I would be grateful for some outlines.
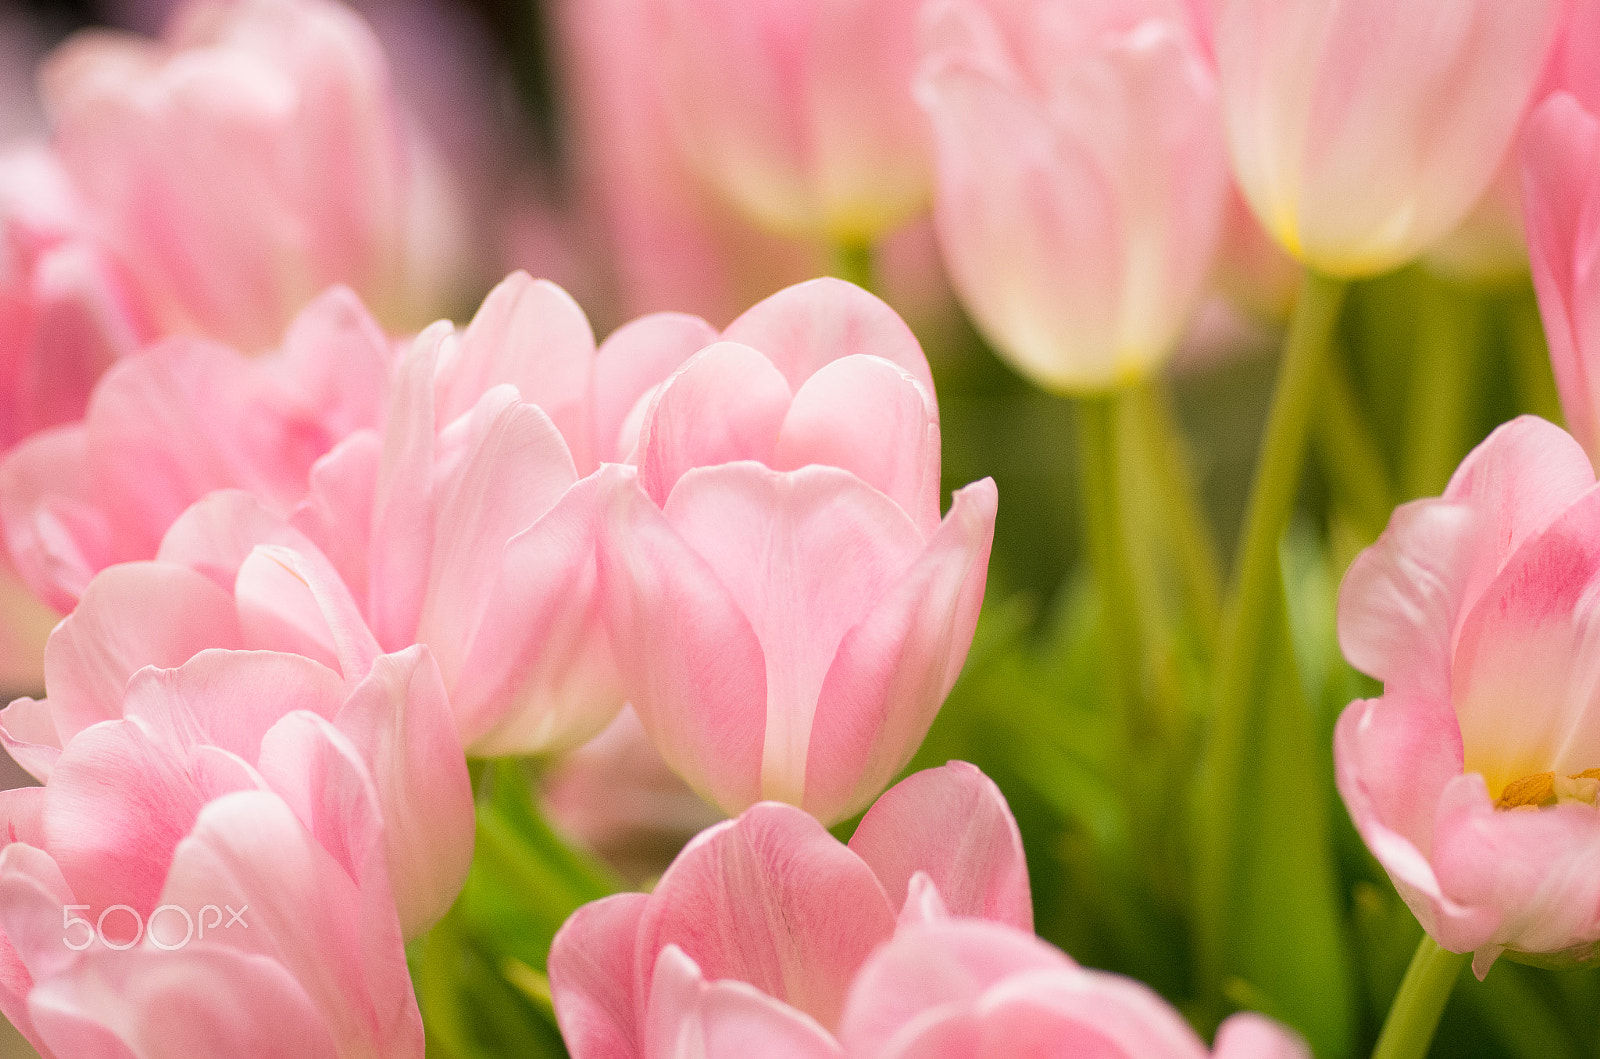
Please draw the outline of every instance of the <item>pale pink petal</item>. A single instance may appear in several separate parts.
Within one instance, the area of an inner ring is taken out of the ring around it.
[[[832,820],[845,816],[864,805],[897,774],[920,743],[959,674],[972,639],[985,588],[998,497],[993,481],[986,479],[958,491],[942,526],[907,571],[844,637],[821,688],[811,729],[806,772],[806,808]]]
[[[170,952],[148,947],[121,952],[95,947],[72,973],[42,982],[29,997],[29,1009],[42,1040],[63,1056],[138,1056],[142,1059],[217,1059],[245,1055],[267,1059],[337,1059],[339,1052],[301,985],[276,961],[229,949],[195,943]],[[120,1046],[108,1049],[108,1036]]]
[[[918,559],[922,540],[910,520],[893,502],[849,473],[834,468],[813,466],[790,472],[776,472],[753,462],[693,469],[677,483],[663,513],[683,541],[707,562],[752,627],[765,657],[765,724],[762,765],[762,797],[798,804],[831,821],[849,813],[832,790],[808,790],[814,715],[842,640],[880,604]]]
[[[935,1008],[974,1005],[986,990],[1012,975],[1038,970],[1059,971],[1075,969],[1071,960],[1050,945],[1012,927],[982,921],[957,919],[905,927],[872,955],[853,982],[837,1034],[851,1056],[886,1055],[888,1046],[904,1028]]]
[[[595,546],[600,510],[612,472],[602,472],[577,482],[547,514],[506,543],[478,626],[451,691],[464,741],[479,755],[546,753],[582,742],[608,724],[624,700],[599,598]]]
[[[465,450],[446,478],[436,484],[437,518],[427,592],[415,638],[432,646],[447,680],[453,683],[462,668],[501,573],[507,542],[547,513],[577,480],[571,454],[559,430],[539,407],[518,401],[508,386],[489,391],[469,414]]]
[[[446,913],[464,883],[473,852],[474,814],[471,783],[446,692],[435,663],[426,648],[417,645],[397,654],[378,657],[368,676],[339,710],[334,723],[349,737],[370,769],[382,812],[389,870],[402,925],[409,935],[419,933]]]
[[[675,943],[702,968],[707,978],[739,980],[814,1017],[825,1026],[834,1025],[851,980],[867,955],[894,932],[894,912],[870,869],[806,813],[786,805],[761,802],[737,819],[703,832],[678,857],[656,887],[639,928],[639,951],[644,959]]]
[[[903,368],[873,356],[850,356],[824,366],[800,387],[783,423],[770,464],[777,470],[793,470],[809,464],[831,465],[848,470],[893,499],[910,516],[924,536],[932,536],[939,524],[940,478],[940,436],[936,406],[914,376]]]
[[[332,720],[344,700],[344,685],[337,671],[301,655],[262,651],[227,651],[211,649],[200,652],[179,667],[170,669],[144,668],[130,679],[124,701],[124,716],[139,721],[143,730],[175,749],[201,744],[220,748],[251,762],[259,756],[262,736],[289,712],[303,709]]]
[[[1480,958],[1474,965],[1481,978],[1502,947],[1547,954],[1580,947],[1587,949],[1600,931],[1600,816],[1583,804],[1561,804],[1537,811],[1502,811],[1495,809],[1481,777],[1470,773],[1457,778],[1446,789],[1439,805],[1432,860],[1443,889],[1454,900],[1495,919],[1491,937],[1437,939],[1448,948],[1462,952],[1472,940]]]
[[[66,740],[96,721],[120,717],[123,696],[130,677],[143,666],[176,667],[206,648],[237,648],[243,644],[231,596],[202,575],[171,563],[143,562],[110,567],[93,581],[79,606],[53,633],[46,649],[45,666],[51,706],[60,735]]]
[[[52,1059],[52,1052],[38,1036],[26,1003],[36,979],[45,979],[70,968],[77,954],[62,943],[64,906],[77,903],[58,866],[40,847],[12,841],[0,853],[0,1010],[46,1059]]]
[[[1000,1059],[1004,1056],[1050,1054],[1066,1055],[1099,1054],[1160,1057],[1164,1059],[1206,1059],[1207,1049],[1175,1009],[1149,988],[1132,979],[1101,972],[1075,969],[1025,973],[1013,976],[988,991],[977,1008],[984,1027],[978,1059]]]
[[[0,791],[0,848],[8,844],[21,842],[42,849],[46,844],[43,819],[46,803],[46,788],[30,786]]]
[[[925,355],[912,332],[895,311],[868,292],[842,280],[823,277],[790,287],[755,305],[724,331],[723,340],[753,347],[772,360],[788,381],[790,390],[797,392],[811,376],[833,360],[856,354],[875,355],[905,368],[925,389],[931,403],[935,390]]]
[[[599,539],[599,579],[625,690],[647,732],[669,766],[706,799],[734,813],[761,798],[762,749],[767,716],[766,662],[750,622],[709,564],[688,545],[624,469],[602,469],[605,513]]]
[[[87,431],[79,424],[46,430],[21,442],[0,461],[0,515],[10,556],[24,582],[50,606],[64,613],[72,609],[96,572],[121,558],[132,557],[126,542],[117,539],[104,512],[95,505],[88,467]]]
[[[624,893],[585,905],[571,915],[552,941],[549,958],[549,974],[555,1010],[564,1040],[574,1059],[643,1059],[637,1034],[640,1003],[636,1004],[634,993],[636,975],[635,958],[639,922],[650,899],[645,894]]]
[[[1215,1059],[1311,1059],[1311,1053],[1305,1042],[1284,1026],[1263,1016],[1243,1011],[1226,1019],[1218,1030],[1214,1050]]]
[[[303,551],[275,545],[257,546],[241,566],[235,588],[237,605],[248,646],[254,649],[294,651],[325,662],[351,680],[363,678],[381,650],[352,597],[328,560],[308,544]]]
[[[267,508],[258,498],[242,490],[228,489],[213,492],[188,507],[167,529],[156,555],[157,560],[182,565],[205,575],[219,587],[231,593],[235,588],[241,567],[258,545],[275,544],[307,551],[315,550],[303,535],[287,525],[282,517]]]
[[[859,824],[848,846],[874,870],[895,908],[907,901],[912,877],[925,872],[950,915],[1004,922],[1031,933],[1033,929],[1032,901],[1020,831],[999,788],[977,768],[962,761],[915,773],[882,795]]]
[[[676,946],[669,946],[659,955],[652,978],[647,1031],[647,1054],[662,1059],[735,1059],[755,1055],[783,1056],[787,1059],[843,1059],[837,1043],[814,1019],[743,982],[725,980],[707,983],[696,964]]]
[[[317,824],[326,826],[322,843],[343,840],[342,850],[367,866],[359,885],[336,855],[318,841],[284,801],[274,794],[257,791],[231,793],[208,804],[175,855],[161,902],[186,907],[248,907],[245,929],[219,930],[207,936],[220,944],[276,960],[302,985],[342,1054],[372,1054],[401,1059],[421,1059],[424,1033],[404,961],[399,925],[384,885],[376,807],[352,795],[350,781],[325,774],[319,788],[306,793],[323,802]],[[348,768],[352,763],[332,750],[307,763],[310,770]]]
[[[522,271],[505,278],[487,297],[456,346],[454,356],[441,363],[440,419],[448,422],[469,411],[486,391],[502,383],[515,386],[522,400],[540,406],[559,429],[580,468],[591,470],[596,457],[590,452],[593,413],[590,405],[595,355],[595,337],[582,310],[566,291],[545,280],[535,281]]]
[[[699,317],[678,313],[654,313],[635,320],[618,329],[601,345],[594,365],[595,437],[595,458],[600,462],[627,462],[634,452],[645,409],[658,388],[694,354],[718,341],[718,332]]]
[[[664,505],[679,479],[692,468],[743,460],[770,463],[778,434],[792,399],[790,387],[769,359],[750,347],[722,341],[697,353],[662,386],[645,418],[640,437],[640,482],[657,505]]]
[[[54,711],[47,699],[18,698],[0,711],[0,744],[14,761],[42,783],[47,781],[61,750],[61,741],[56,726]]]
[[[373,508],[384,441],[381,435],[373,430],[361,430],[347,437],[317,462],[311,470],[308,495],[291,517],[291,524],[313,540],[333,564],[356,599],[367,599],[370,537],[373,520]]]
[[[316,410],[316,418],[332,440],[341,439],[356,430],[371,427],[380,422],[386,402],[394,352],[392,344],[358,297],[350,288],[340,285],[329,288],[298,312],[285,334],[279,355],[263,359],[264,366],[277,373],[305,407]]]

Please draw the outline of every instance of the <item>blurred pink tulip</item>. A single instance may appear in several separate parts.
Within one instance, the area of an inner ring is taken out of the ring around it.
[[[1240,1013],[1222,1023],[1214,1051],[1208,1050],[1178,1012],[1142,983],[1122,976],[1081,968],[1057,949],[1010,925],[971,919],[935,917],[925,922],[906,924],[868,959],[849,990],[839,1035],[844,1054],[856,1059],[1026,1059],[1051,1056],[1092,1056],[1107,1059],[1311,1059],[1309,1048],[1291,1032],[1262,1016]]]
[[[92,209],[148,294],[167,332],[195,331],[254,353],[271,346],[294,314],[319,291],[337,282],[354,288],[384,315],[411,309],[419,293],[403,288],[412,196],[410,153],[382,52],[365,24],[346,7],[326,0],[205,0],[178,13],[164,41],[94,31],[71,40],[48,61],[42,78],[59,152]]]
[[[673,374],[644,411],[634,476],[619,467],[604,471],[609,497],[600,539],[600,572],[628,698],[666,761],[701,795],[731,814],[765,798],[797,805],[826,822],[844,818],[868,803],[912,755],[961,669],[981,605],[997,500],[992,480],[956,492],[949,515],[940,522],[940,443],[932,385],[919,345],[903,323],[885,304],[846,282],[820,279],[782,292],[753,308]]]
[[[1227,203],[1228,183],[1213,72],[1178,0],[1128,0],[1090,4],[939,0],[926,11],[919,95],[934,125],[938,167],[936,214],[942,244],[958,291],[987,337],[1024,375],[1055,391],[1093,391],[1144,377],[1172,353],[1205,288]]]
[[[23,146],[0,153],[0,454],[37,430],[82,418],[93,385],[114,360],[136,351],[153,333],[153,327],[124,269],[95,236],[93,222],[55,157],[43,148]]]
[[[1565,17],[1552,53],[1544,84],[1539,93],[1540,100],[1557,91],[1570,92],[1590,112],[1600,111],[1600,0],[1567,0]]]
[[[220,493],[188,512],[167,537],[160,560],[113,565],[93,579],[78,608],[53,631],[45,651],[46,700],[18,699],[0,713],[0,740],[14,759],[67,800],[88,798],[62,777],[80,746],[98,746],[106,722],[158,728],[182,745],[217,747],[255,766],[260,735],[292,710],[309,710],[333,723],[363,756],[385,824],[394,894],[407,935],[420,932],[447,910],[464,880],[473,845],[473,809],[468,775],[446,692],[433,657],[420,645],[383,655],[327,560],[290,529],[259,546],[247,540],[245,521],[271,518],[244,494]],[[109,787],[96,796],[120,804],[97,805],[89,816],[52,833],[52,841],[91,841],[92,819],[103,816],[112,832],[128,831],[119,841],[139,841],[139,802],[124,789]],[[114,875],[109,880],[132,905],[131,884]],[[82,898],[88,884],[72,883]]]
[[[833,1034],[852,979],[874,949],[894,934],[897,921],[918,921],[930,905],[946,904],[954,914],[994,920],[1032,933],[1031,901],[1020,837],[999,789],[972,765],[953,763],[913,775],[886,793],[863,819],[848,847],[831,837],[814,818],[786,804],[763,803],[703,833],[681,853],[651,894],[622,894],[583,907],[568,920],[551,946],[550,977],[558,1021],[574,1059],[668,1059],[688,1053],[721,1059],[750,1055],[838,1056]],[[698,1042],[704,1051],[683,1052]]]
[[[252,360],[229,348],[198,338],[174,337],[120,361],[95,385],[84,420],[35,434],[0,461],[0,528],[21,577],[40,598],[60,611],[70,611],[94,574],[112,563],[152,557],[170,524],[192,503],[215,488],[246,488],[270,507],[286,514],[306,496],[312,464],[349,433],[380,423],[393,355],[388,341],[352,293],[335,288],[315,301],[296,318],[277,353]]]
[[[1564,5],[1560,0],[1466,0],[1446,5],[1426,0],[1212,0],[1214,35],[1226,125],[1235,173],[1252,208],[1279,243],[1316,270],[1349,278],[1376,274],[1399,267],[1449,234],[1478,202],[1497,172],[1541,73]]]
[[[1559,92],[1540,106],[1528,120],[1521,151],[1524,202],[1530,259],[1553,368],[1567,424],[1600,467],[1600,219],[1600,119],[1574,96]]]
[[[1351,704],[1339,720],[1334,739],[1338,786],[1357,828],[1425,929],[1447,950],[1473,953],[1480,978],[1503,950],[1588,959],[1600,934],[1600,716],[1595,712],[1591,632],[1600,613],[1600,489],[1582,448],[1560,429],[1529,416],[1500,427],[1464,461],[1443,495],[1399,507],[1383,536],[1351,565],[1340,594],[1338,636],[1352,665],[1384,683],[1383,697]]]
[[[374,692],[360,689],[340,708],[338,677],[297,656],[208,651],[177,670],[144,669],[127,685],[126,719],[93,725],[71,738],[48,786],[3,792],[0,808],[10,842],[0,854],[0,1008],[45,1057],[171,1058],[423,1056],[423,1029],[406,966],[401,931],[385,863],[387,809],[344,715],[375,713],[357,700]],[[376,663],[415,670],[427,657],[420,650]],[[425,703],[418,697],[393,734],[405,739]],[[441,701],[429,709],[448,724]]]
[[[604,243],[612,259],[618,312],[626,318],[663,310],[685,310],[723,325],[771,291],[825,271],[826,259],[814,246],[782,238],[757,228],[727,202],[695,171],[676,135],[664,84],[664,56],[650,16],[652,0],[562,0],[556,6],[572,132],[583,197],[577,205],[594,218],[588,244]],[[507,264],[530,269],[530,261],[516,260]]]
[[[772,231],[841,243],[872,242],[923,208],[928,195],[929,175],[923,129],[909,89],[915,61],[915,22],[920,0],[652,0],[653,47],[661,51],[665,94],[686,152],[706,178],[753,220]]]

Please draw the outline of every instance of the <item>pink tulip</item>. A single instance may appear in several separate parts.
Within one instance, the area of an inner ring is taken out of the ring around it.
[[[207,340],[177,336],[117,363],[95,386],[84,421],[37,433],[0,461],[0,526],[19,573],[32,590],[56,609],[69,612],[95,573],[112,563],[152,557],[169,526],[189,505],[212,489],[244,487],[273,509],[288,513],[305,497],[312,464],[349,433],[380,422],[392,356],[388,341],[349,290],[333,289],[306,308],[291,327],[279,352],[253,360]]]
[[[620,313],[628,317],[667,309],[687,311],[724,325],[769,292],[823,271],[826,261],[812,245],[781,238],[756,227],[715,192],[695,170],[674,133],[671,110],[664,89],[664,57],[649,14],[654,0],[565,0],[555,5],[570,112],[573,146],[584,196],[578,205],[593,217],[588,244],[603,243],[611,261]]]
[[[368,27],[344,6],[324,0],[203,1],[180,12],[161,44],[125,34],[87,33],[66,44],[45,66],[43,81],[58,148],[71,175],[156,306],[165,331],[197,331],[253,353],[271,346],[294,314],[319,291],[336,282],[351,286],[385,315],[405,306],[404,269],[412,191],[406,142],[383,55]]]
[[[1595,378],[1600,366],[1600,258],[1600,172],[1600,119],[1569,93],[1558,93],[1539,107],[1530,118],[1522,142],[1524,211],[1527,221],[1529,254],[1554,372],[1568,426],[1595,460],[1600,460],[1600,389]]]
[[[1547,68],[1545,82],[1536,97],[1540,100],[1557,91],[1571,92],[1591,113],[1600,109],[1600,0],[1568,0],[1566,13]]]
[[[998,788],[971,765],[955,763],[913,775],[886,793],[867,814],[847,847],[830,836],[814,818],[786,804],[762,803],[698,836],[676,859],[651,894],[618,895],[581,908],[560,931],[551,948],[550,975],[557,1016],[573,1059],[663,1059],[692,1054],[715,1059],[745,1055],[838,1056],[834,1032],[851,982],[872,951],[894,934],[897,920],[916,921],[929,905],[945,903],[954,914],[994,920],[1032,933],[1031,902],[1019,834]]]
[[[1100,390],[1147,374],[1172,353],[1205,288],[1227,203],[1228,181],[1217,107],[1215,76],[1178,0],[1130,0],[1065,6],[1044,1],[940,0],[927,10],[919,94],[936,130],[938,173],[936,211],[940,237],[957,289],[988,338],[1023,373],[1047,388],[1069,391]]]
[[[995,486],[988,479],[956,492],[949,516],[939,521],[939,432],[931,381],[919,345],[893,311],[858,288],[832,279],[791,288],[756,306],[683,366],[657,393],[644,416],[634,481],[621,467],[608,469],[610,501],[600,542],[600,572],[629,700],[666,761],[701,795],[731,814],[764,799],[787,801],[827,821],[842,819],[871,801],[914,752],[960,670],[981,603],[996,507]]]
[[[906,924],[868,960],[855,979],[846,1002],[839,1035],[845,1055],[864,1059],[1023,1059],[1078,1055],[1121,1059],[1310,1059],[1311,1053],[1297,1036],[1270,1020],[1251,1014],[1234,1015],[1221,1025],[1214,1051],[1208,1050],[1176,1010],[1143,984],[1122,976],[1081,968],[1057,949],[1010,925],[979,920],[934,917],[926,922]]]
[[[710,182],[757,223],[773,231],[841,242],[871,242],[919,210],[927,199],[929,178],[923,129],[909,91],[915,59],[915,19],[921,0],[787,0],[652,0],[654,44],[663,54],[665,92],[687,153]]]
[[[1600,780],[1600,719],[1594,715],[1590,631],[1600,598],[1600,489],[1582,448],[1559,428],[1526,416],[1500,428],[1465,460],[1443,495],[1398,508],[1383,536],[1351,565],[1340,594],[1340,642],[1351,664],[1384,682],[1383,697],[1351,704],[1338,722],[1335,739],[1338,786],[1358,829],[1426,930],[1447,950],[1473,953],[1480,978],[1502,951],[1585,957],[1600,938]]]
[[[1494,177],[1541,74],[1563,6],[1561,0],[1435,2],[1427,0],[1211,0],[1222,101],[1235,173],[1251,206],[1280,244],[1315,269],[1347,278],[1376,274],[1400,266],[1452,232],[1480,198]]]
[[[51,846],[81,899],[152,898],[162,875],[156,867],[135,865],[145,891],[107,862],[101,884],[72,877],[73,849],[142,842],[145,832],[180,835],[193,819],[142,826],[143,803],[128,784],[80,792],[88,747],[119,747],[135,763],[149,736],[166,738],[191,757],[211,747],[269,775],[257,760],[263,733],[295,710],[308,710],[332,723],[362,756],[384,820],[393,893],[407,934],[417,933],[445,912],[462,884],[471,857],[474,819],[469,779],[446,692],[433,657],[421,645],[383,655],[328,561],[290,529],[264,545],[251,543],[247,523],[267,524],[271,516],[243,494],[220,493],[186,513],[168,536],[160,560],[113,565],[93,579],[79,606],[52,633],[45,652],[47,700],[18,699],[0,713],[0,741],[16,761],[46,783],[62,808],[46,813]],[[192,812],[196,806],[174,801],[173,813]],[[118,863],[146,855],[131,847]]]
[[[47,787],[5,791],[0,806],[10,842],[0,854],[0,1008],[47,1059],[73,1057],[357,1057],[422,1057],[424,1032],[409,978],[385,854],[394,822],[370,757],[371,720],[398,707],[379,743],[425,734],[424,712],[449,723],[436,693],[393,702],[393,676],[412,680],[432,668],[421,649],[375,663],[373,678],[340,706],[338,677],[297,656],[208,651],[177,670],[144,669],[127,685],[126,719],[95,724],[70,740]]]
[[[138,349],[153,334],[152,325],[122,266],[93,234],[93,223],[54,156],[40,147],[18,147],[0,154],[0,453],[36,431],[82,417],[93,384],[115,360]]]

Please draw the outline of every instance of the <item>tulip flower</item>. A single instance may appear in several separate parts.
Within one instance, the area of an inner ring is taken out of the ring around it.
[[[1600,163],[1600,119],[1569,93],[1558,93],[1541,105],[1529,119],[1522,144],[1524,210],[1527,220],[1529,254],[1555,377],[1568,426],[1596,462],[1600,460],[1600,397],[1596,377],[1600,350],[1600,218],[1593,213],[1600,201],[1600,184],[1595,167]]]
[[[169,1058],[422,1056],[425,1044],[385,862],[386,828],[395,824],[341,715],[323,716],[331,688],[310,662],[290,656],[212,652],[177,670],[144,669],[128,686],[127,719],[90,726],[70,742],[48,787],[6,791],[0,801],[9,841],[0,855],[0,1008],[44,1057]],[[374,672],[392,663],[414,667],[426,657],[418,650],[408,659],[381,659]],[[405,729],[424,711],[406,709]],[[371,714],[353,698],[344,710]]]
[[[1515,4],[1478,0],[1442,5],[1429,0],[1211,0],[1222,103],[1233,166],[1244,194],[1265,227],[1286,249],[1320,272],[1349,279],[1381,273],[1404,264],[1454,230],[1491,184],[1543,69],[1563,6],[1560,0],[1533,0]]]
[[[1177,0],[1137,0],[1089,5],[942,0],[928,7],[918,94],[935,128],[937,168],[936,216],[942,245],[958,292],[990,341],[1027,377],[1056,391],[1096,391],[1145,376],[1171,354],[1204,290],[1230,192],[1218,115],[1215,76]]]
[[[600,575],[627,696],[666,762],[702,796],[732,814],[766,798],[798,805],[825,821],[843,819],[869,802],[909,759],[956,678],[971,640],[985,584],[997,499],[989,479],[959,490],[944,521],[939,520],[939,432],[932,386],[919,345],[893,311],[860,289],[836,280],[818,280],[783,291],[749,311],[661,386],[644,415],[634,476],[611,467],[600,547]]]
[[[153,333],[153,326],[123,267],[93,233],[93,222],[54,156],[40,147],[18,147],[0,154],[0,453],[36,431],[81,418],[94,383],[114,361],[137,350]]]
[[[975,1059],[1054,1055],[1088,1055],[1122,1059],[1310,1059],[1310,1050],[1292,1032],[1261,1016],[1245,1013],[1230,1016],[1218,1031],[1215,1051],[1208,1050],[1178,1012],[1145,985],[1123,976],[1081,968],[1057,949],[1014,927],[975,919],[939,917],[905,926],[867,961],[852,985],[841,1022],[842,1054],[863,1059],[930,1059],[953,1056]]]
[[[41,76],[57,147],[69,172],[158,311],[164,332],[199,332],[253,353],[271,347],[295,313],[318,292],[335,283],[349,285],[385,313],[402,305],[410,187],[407,146],[383,55],[369,29],[348,8],[326,0],[247,0],[231,3],[203,2],[180,11],[160,44],[129,35],[93,32],[74,38],[48,61]]]
[[[972,765],[953,763],[913,775],[883,795],[863,819],[848,847],[836,840],[812,817],[786,804],[763,803],[701,834],[680,854],[650,894],[622,894],[582,907],[565,924],[551,945],[550,978],[558,1021],[573,1059],[668,1059],[690,1042],[701,1041],[710,1059],[740,1055],[839,1055],[832,1036],[852,981],[872,951],[895,933],[897,917],[914,922],[932,905],[947,905],[950,913],[1001,922],[1032,934],[1031,901],[1019,833],[999,790]]]
[[[1558,961],[1590,954],[1600,935],[1600,814],[1596,810],[1600,756],[1600,719],[1593,710],[1592,650],[1587,639],[1600,597],[1600,491],[1583,449],[1562,430],[1531,416],[1501,427],[1465,460],[1442,495],[1400,507],[1381,538],[1352,564],[1339,596],[1339,636],[1345,655],[1356,668],[1383,681],[1383,697],[1351,704],[1339,719],[1334,740],[1338,785],[1355,825],[1427,932],[1446,951],[1473,954],[1480,978],[1505,949]]]
[[[176,815],[164,822],[148,818],[156,782],[179,782],[162,772],[111,783],[97,770],[108,763],[128,771],[160,747],[172,747],[202,793],[239,787],[248,767],[275,776],[262,762],[263,734],[293,711],[309,711],[331,723],[361,756],[384,821],[392,892],[408,935],[418,933],[447,911],[465,877],[472,850],[474,817],[469,779],[443,682],[431,654],[420,645],[383,655],[327,560],[288,530],[282,543],[250,546],[239,513],[252,511],[250,497],[223,493],[198,506],[173,528],[161,560],[114,565],[93,579],[79,607],[53,631],[45,652],[46,700],[18,699],[0,713],[0,740],[14,759],[48,786],[45,820],[49,846],[81,899],[150,908],[162,875],[147,859],[172,852],[159,844],[182,835],[199,803],[178,799],[161,809]],[[208,763],[219,754],[237,764],[212,777]],[[74,877],[75,865],[89,865],[92,877]]]
[[[381,421],[392,355],[388,341],[350,291],[335,288],[304,309],[284,338],[281,351],[254,360],[208,340],[175,336],[118,363],[95,385],[84,420],[35,434],[0,461],[0,529],[22,579],[44,601],[62,612],[70,611],[94,574],[115,562],[152,558],[167,528],[192,503],[214,489],[242,487],[285,515],[306,496],[312,464],[349,433]]]
[[[916,55],[915,20],[921,0],[865,0],[778,2],[767,0],[654,0],[654,46],[662,52],[664,90],[685,150],[707,180],[757,223],[777,232],[843,243],[870,243],[918,211],[927,201],[929,178],[924,135],[909,89]]]

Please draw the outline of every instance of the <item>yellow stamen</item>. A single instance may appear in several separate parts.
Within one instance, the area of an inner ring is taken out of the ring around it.
[[[1556,804],[1555,779],[1553,772],[1542,772],[1523,777],[1507,784],[1496,804],[1496,809],[1505,810],[1542,807]]]

